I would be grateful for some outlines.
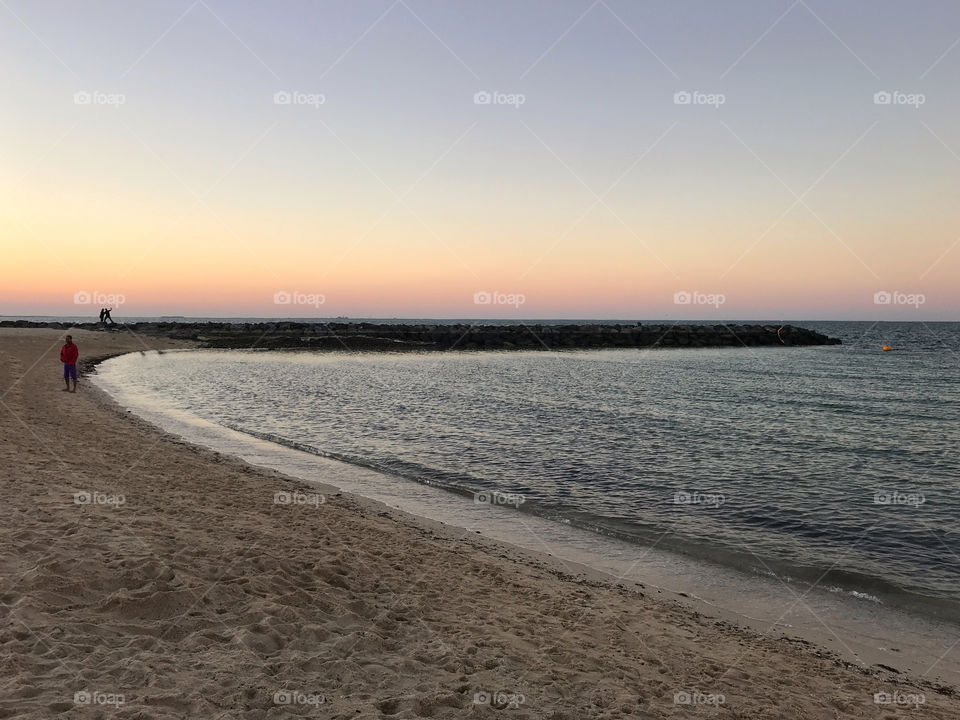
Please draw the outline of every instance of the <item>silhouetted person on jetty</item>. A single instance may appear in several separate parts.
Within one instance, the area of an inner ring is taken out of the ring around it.
[[[106,311],[104,308],[101,308],[99,315],[99,321],[102,325],[104,323],[104,319]]]
[[[101,322],[109,322],[109,324],[114,325],[116,324],[111,316],[111,309],[108,308],[103,310],[103,318]]]

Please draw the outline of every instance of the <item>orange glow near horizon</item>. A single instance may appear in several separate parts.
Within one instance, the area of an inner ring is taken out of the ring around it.
[[[359,6],[311,26],[325,41],[306,40],[292,17],[241,4],[224,10],[224,22],[257,16],[244,27],[246,48],[220,26],[212,37],[196,12],[153,47],[158,34],[174,20],[164,8],[133,10],[120,3],[64,21],[39,8],[22,7],[24,22],[37,24],[48,47],[12,24],[0,30],[0,57],[25,71],[11,87],[0,127],[6,153],[0,175],[0,315],[87,315],[92,309],[73,302],[78,292],[124,297],[121,316],[371,316],[375,317],[957,319],[960,313],[960,226],[954,194],[960,170],[952,53],[916,83],[931,100],[916,108],[874,104],[875,83],[844,47],[793,12],[733,68],[729,64],[749,47],[739,26],[688,28],[700,39],[677,35],[671,10],[659,9],[647,21],[664,21],[663,58],[676,72],[649,66],[651,56],[613,20],[595,36],[578,27],[534,67],[530,64],[556,37],[539,26],[473,28],[454,23],[449,42],[465,52],[460,63],[431,38],[413,36],[393,13],[337,62],[371,20]],[[917,52],[917,78],[937,57],[918,59],[943,31],[944,19],[920,14],[897,29]],[[692,107],[672,100],[696,76],[727,97],[721,107]],[[524,93],[523,106],[501,107],[472,101],[503,64],[503,91]],[[285,87],[326,93],[322,107],[276,104],[273,96]],[[75,102],[85,84],[126,98],[117,107]],[[873,295],[893,291],[924,295],[923,307],[883,307]],[[474,293],[495,291],[524,297],[523,304],[476,304]],[[324,298],[323,304],[277,304],[274,294],[293,291]],[[682,291],[724,296],[722,305],[675,303]],[[883,58],[887,47],[865,30],[859,46]],[[111,13],[121,13],[130,32],[120,38],[109,31]],[[506,52],[501,33],[522,33]],[[723,47],[723,61],[703,56],[707,49]]]
[[[524,224],[503,230],[492,219],[479,226],[448,219],[432,224],[398,210],[379,221],[347,214],[313,218],[287,216],[275,224],[262,209],[213,210],[201,206],[192,213],[158,222],[140,207],[118,206],[109,212],[88,196],[58,197],[49,207],[37,203],[40,188],[19,189],[19,216],[0,210],[4,226],[4,275],[0,304],[22,315],[37,307],[41,314],[89,314],[90,308],[74,307],[75,292],[125,296],[122,315],[298,316],[549,317],[691,317],[777,317],[798,313],[805,317],[831,316],[839,305],[869,318],[875,290],[919,291],[905,280],[884,282],[871,274],[919,278],[933,263],[916,252],[877,253],[878,240],[894,241],[879,228],[846,236],[849,250],[813,219],[796,212],[760,241],[764,223],[679,229],[653,216],[640,232],[597,210],[572,227],[554,221],[547,228]],[[960,298],[951,277],[957,263],[943,262],[928,271],[922,285],[932,307],[956,307]],[[682,290],[724,294],[722,307],[677,307],[672,296]],[[521,306],[477,306],[472,295],[483,290],[525,296]],[[274,294],[285,291],[324,296],[324,303],[303,306],[274,304]],[[950,246],[943,234],[941,254]]]

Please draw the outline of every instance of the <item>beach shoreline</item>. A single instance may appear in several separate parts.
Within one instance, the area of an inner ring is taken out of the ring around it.
[[[956,717],[960,704],[953,689],[881,668],[855,668],[804,642],[771,638],[624,585],[619,587],[602,574],[383,506],[372,500],[302,482],[173,437],[129,413],[82,377],[78,395],[60,395],[55,354],[62,331],[0,329],[4,409],[4,461],[13,474],[2,487],[5,507],[18,510],[17,521],[4,529],[4,656],[8,667],[0,707],[4,717],[82,716],[74,692],[124,696],[118,712],[140,717],[227,716],[269,718],[320,710],[327,717],[459,717],[465,712],[492,716],[497,710],[483,699],[498,692],[516,717],[681,717],[699,697],[740,717],[885,717],[898,703],[876,704],[876,693],[916,699],[930,717]],[[125,334],[76,331],[75,340],[92,360],[139,350],[190,347],[192,343]],[[276,493],[322,494],[324,502],[277,505]],[[77,491],[115,498],[113,503],[74,504]]]
[[[331,457],[328,453],[277,437],[210,422],[179,406],[170,412],[161,396],[127,384],[139,365],[152,366],[150,358],[130,356],[106,363],[94,380],[117,402],[154,426],[216,451],[308,483],[323,482],[364,501],[372,498],[380,508],[405,512],[413,523],[429,521],[451,530],[469,529],[471,542],[493,541],[492,553],[527,551],[523,559],[550,563],[567,575],[592,574],[604,583],[642,589],[708,617],[764,634],[827,649],[841,662],[895,668],[907,676],[934,668],[932,679],[954,686],[960,678],[960,667],[949,654],[950,638],[957,636],[957,625],[888,604],[877,598],[823,582],[816,585],[774,575],[761,558],[751,570],[728,567],[665,548],[666,542],[633,543],[603,534],[598,528],[521,513],[525,506],[502,508],[466,501],[463,494],[347,458]],[[200,349],[186,351],[228,358],[231,351]]]

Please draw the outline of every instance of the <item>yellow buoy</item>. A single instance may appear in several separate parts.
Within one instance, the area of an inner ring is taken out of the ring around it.
[[[882,349],[884,352],[893,350],[891,349],[893,348],[889,345],[884,345]]]

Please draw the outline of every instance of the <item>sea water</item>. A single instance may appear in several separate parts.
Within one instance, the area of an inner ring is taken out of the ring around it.
[[[901,645],[913,672],[949,677],[954,667],[949,657],[933,662],[960,637],[960,464],[955,453],[960,445],[960,325],[947,323],[803,323],[845,341],[841,347],[618,350],[551,352],[347,353],[204,351],[133,354],[101,364],[98,381],[122,403],[169,430],[272,467],[374,497],[401,508],[595,567],[628,581],[646,582],[694,596],[781,631],[819,630],[839,653],[860,662],[873,651]]]

